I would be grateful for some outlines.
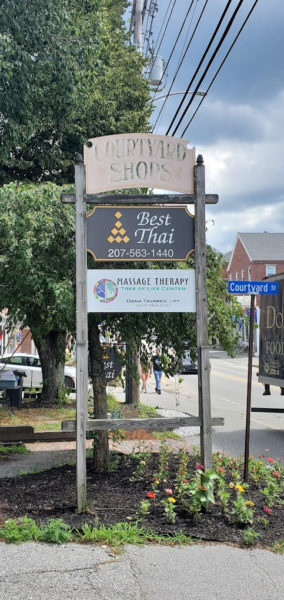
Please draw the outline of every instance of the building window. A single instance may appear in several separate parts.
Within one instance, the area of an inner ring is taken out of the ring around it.
[[[276,273],[276,265],[266,265],[266,276],[275,275]]]
[[[236,272],[235,279],[237,282],[238,278],[238,272]]]
[[[249,265],[248,270],[248,281],[251,281],[251,268]]]
[[[244,271],[242,268],[241,273],[241,280],[244,281]]]

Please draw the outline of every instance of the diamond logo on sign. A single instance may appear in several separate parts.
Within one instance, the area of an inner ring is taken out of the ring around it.
[[[111,243],[115,242],[120,243],[122,242],[127,243],[131,240],[130,239],[127,235],[125,235],[126,231],[123,226],[121,222],[117,220],[114,226],[111,230],[111,235],[108,236],[107,240],[110,244]],[[122,217],[122,212],[121,214],[118,210],[115,214],[116,219],[119,219]]]

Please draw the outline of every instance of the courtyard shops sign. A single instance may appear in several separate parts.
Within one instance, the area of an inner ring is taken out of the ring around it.
[[[84,147],[84,162],[86,166],[86,194],[94,194],[111,190],[146,187],[173,190],[180,192],[192,193],[194,189],[193,172],[195,161],[195,148],[187,149],[187,140],[143,133],[133,134],[129,133],[89,139],[88,145]]]

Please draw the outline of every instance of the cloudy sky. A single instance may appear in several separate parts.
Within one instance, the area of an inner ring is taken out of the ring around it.
[[[220,251],[226,252],[232,249],[237,232],[284,232],[284,226],[284,2],[280,0],[259,0],[252,14],[215,81],[184,136],[204,158],[206,169],[206,193],[219,193],[219,204],[207,208],[208,231],[206,240]],[[202,19],[171,91],[176,92],[185,91],[201,57],[225,7],[227,0],[208,0]],[[191,0],[158,0],[159,9],[153,23],[153,42],[159,45],[162,35],[161,26],[168,7],[174,6],[172,17],[158,53],[167,61]],[[157,96],[165,95],[171,84],[178,64],[189,38],[186,34],[191,35],[206,0],[195,0],[180,38],[168,67],[163,90]],[[226,40],[201,85],[201,91],[206,91],[222,60],[255,0],[244,0]],[[182,96],[170,96],[153,133],[165,134]],[[196,98],[174,136],[180,138],[200,100],[200,96]],[[220,38],[219,33],[192,87],[194,88]],[[222,33],[239,1],[233,0],[221,29]],[[156,121],[163,100],[156,100],[152,123]]]

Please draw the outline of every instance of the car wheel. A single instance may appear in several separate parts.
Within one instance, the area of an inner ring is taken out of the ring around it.
[[[68,390],[73,389],[75,388],[75,386],[74,382],[72,378],[68,376],[65,376],[64,382],[65,388],[70,389]]]

